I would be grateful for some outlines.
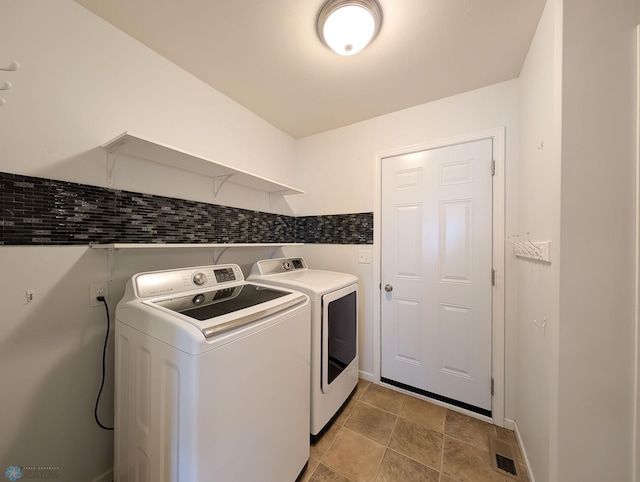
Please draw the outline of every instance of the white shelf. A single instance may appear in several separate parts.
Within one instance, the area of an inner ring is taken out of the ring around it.
[[[94,249],[146,249],[151,248],[155,249],[166,248],[231,248],[254,247],[272,247],[295,246],[300,246],[305,243],[195,243],[191,244],[187,243],[91,243],[89,246]]]
[[[111,186],[111,177],[116,155],[123,154],[140,158],[211,177],[220,180],[221,184],[227,181],[261,191],[280,195],[303,194],[302,190],[216,162],[211,160],[168,145],[138,136],[128,132],[124,132],[115,138],[102,145],[114,158],[110,160],[109,173],[109,182]]]
[[[191,244],[187,243],[90,243],[89,246],[94,249],[106,249],[108,270],[109,283],[113,283],[113,269],[115,261],[116,250],[123,249],[148,249],[185,248],[189,249],[198,248],[222,248],[214,260],[214,264],[218,264],[220,257],[230,248],[264,247],[273,248],[288,246],[300,246],[304,243],[195,243]]]

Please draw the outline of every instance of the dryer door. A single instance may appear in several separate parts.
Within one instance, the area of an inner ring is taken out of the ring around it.
[[[323,295],[322,302],[322,390],[325,394],[330,391],[333,383],[357,357],[357,344],[358,340],[357,329],[357,286],[355,284]]]

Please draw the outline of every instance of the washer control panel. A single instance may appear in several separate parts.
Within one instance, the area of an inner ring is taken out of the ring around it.
[[[216,282],[221,283],[225,282],[236,281],[236,275],[235,271],[231,268],[222,268],[216,269],[214,271]]]
[[[163,271],[140,273],[133,278],[137,297],[142,298],[166,294],[184,292],[200,288],[214,288],[244,280],[244,276],[238,265],[232,264],[227,264],[178,269]]]

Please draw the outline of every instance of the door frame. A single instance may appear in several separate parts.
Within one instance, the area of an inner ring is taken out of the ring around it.
[[[495,269],[495,285],[492,289],[492,376],[494,383],[494,394],[492,400],[492,422],[499,427],[505,427],[504,409],[505,393],[505,222],[505,176],[506,128],[503,127],[447,138],[375,152],[374,231],[374,286],[381,286],[382,248],[381,244],[382,234],[381,224],[382,220],[382,163],[384,158],[451,146],[458,144],[488,139],[493,139],[493,159],[495,163],[495,173],[493,180],[492,210],[493,214],[493,269]],[[381,383],[381,313],[382,303],[381,289],[374,290],[373,356],[374,382]],[[485,418],[469,411],[469,415],[480,418]],[[449,407],[449,405],[434,400],[434,403]],[[459,407],[450,408],[460,411]]]
[[[640,204],[640,24],[636,28],[636,124],[635,181],[636,216],[635,237],[635,272],[634,329],[635,333],[634,340],[634,385],[633,430],[632,451],[633,457],[632,464],[633,478],[634,482],[640,482],[640,456],[637,452],[640,448],[640,209],[637,208]]]

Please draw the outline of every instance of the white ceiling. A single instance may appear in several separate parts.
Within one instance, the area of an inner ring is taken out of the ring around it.
[[[325,0],[75,0],[117,27],[295,138],[303,137],[438,99],[518,77],[546,0],[378,0],[384,14],[380,35],[364,50],[353,57],[343,57],[332,52],[320,42],[315,27],[317,16]]]

